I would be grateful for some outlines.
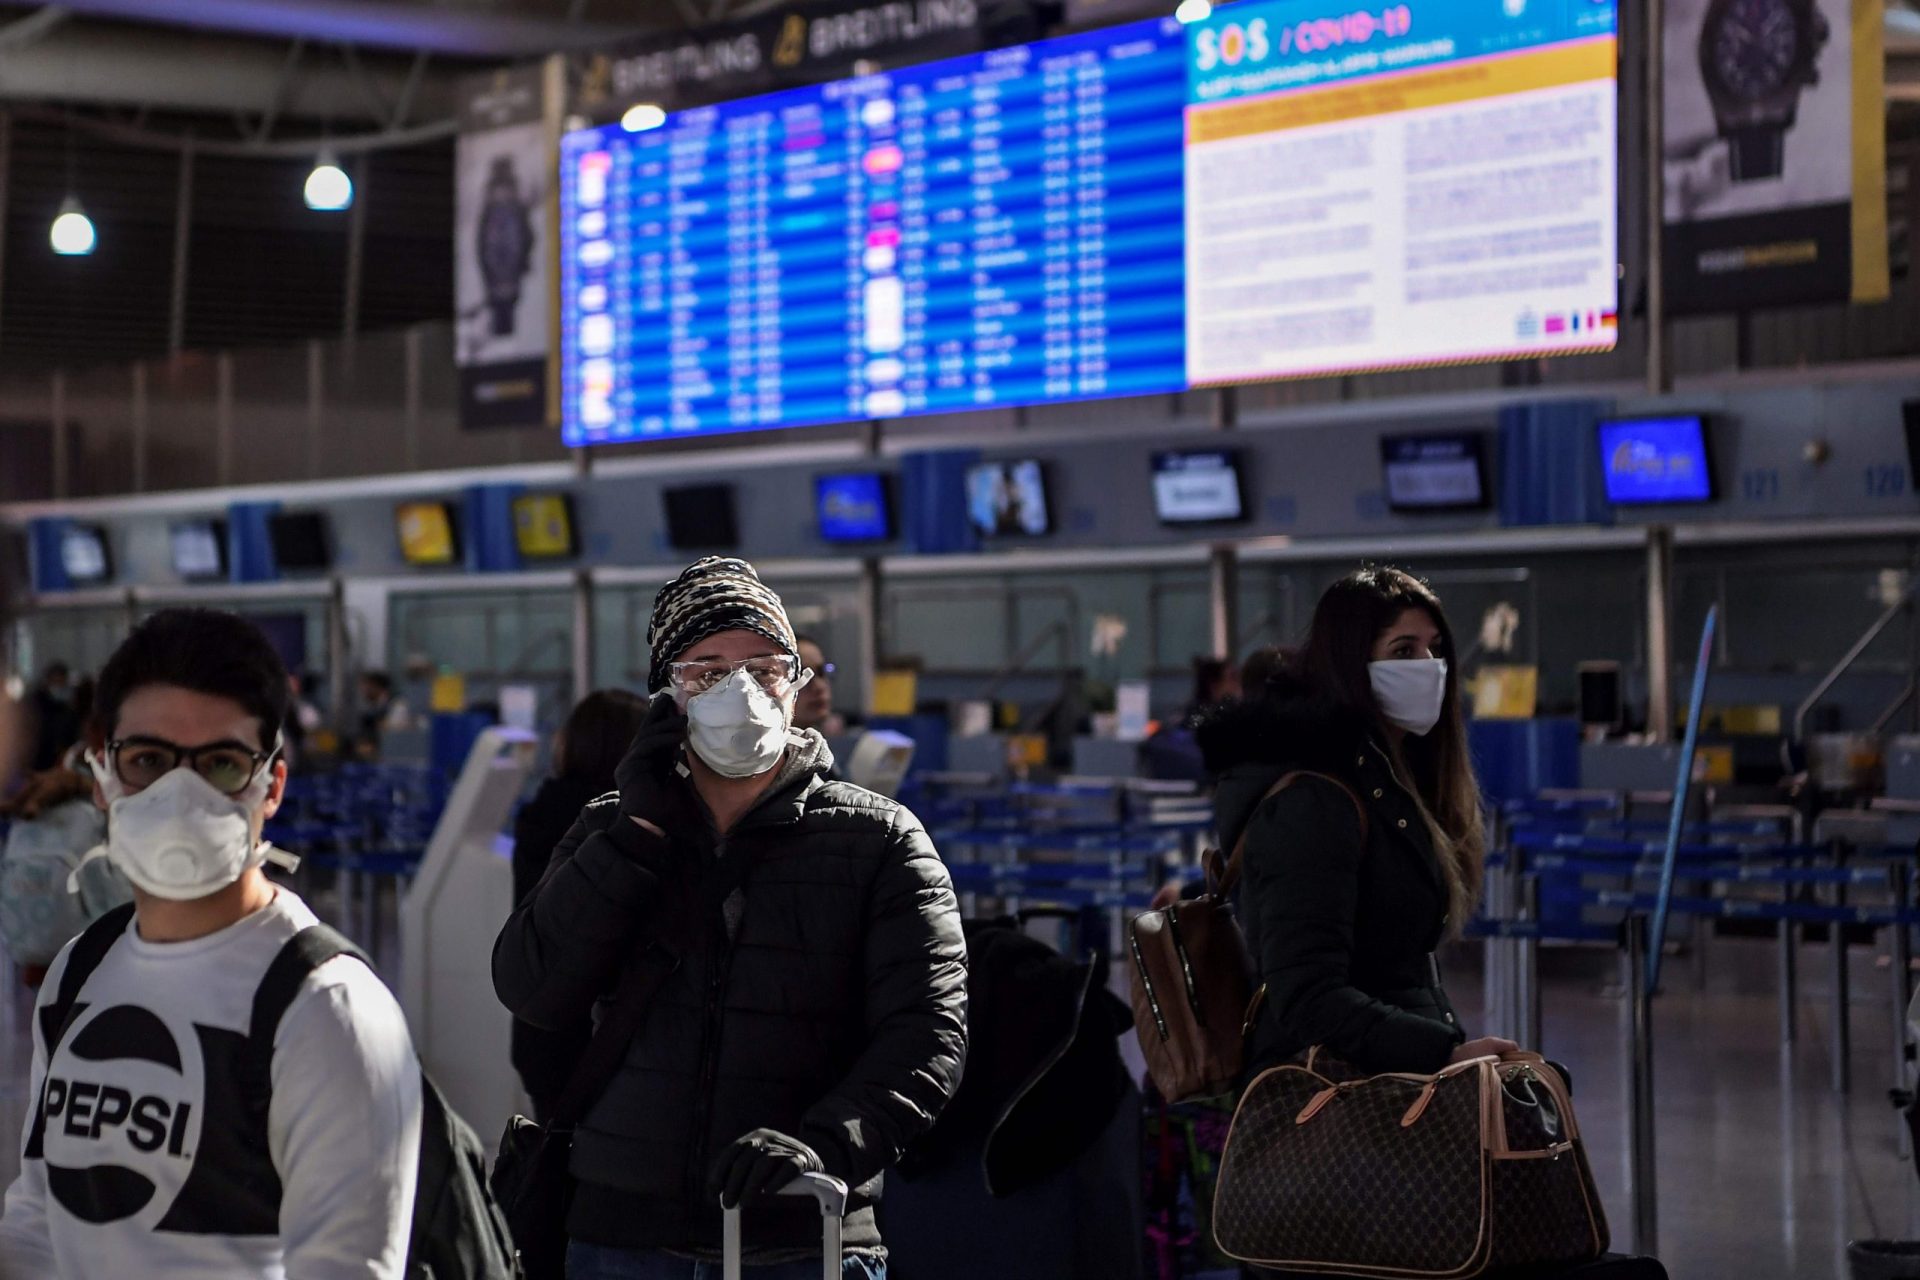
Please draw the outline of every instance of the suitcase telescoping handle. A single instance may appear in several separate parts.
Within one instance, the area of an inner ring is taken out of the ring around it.
[[[842,1229],[849,1191],[845,1182],[824,1173],[806,1173],[779,1191],[782,1196],[812,1196],[819,1205],[823,1227],[823,1275],[826,1280],[838,1280],[842,1273]],[[742,1259],[741,1210],[737,1207],[723,1210],[723,1280],[742,1280]]]

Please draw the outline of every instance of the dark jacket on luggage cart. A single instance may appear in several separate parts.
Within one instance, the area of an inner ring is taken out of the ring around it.
[[[1334,710],[1297,683],[1273,683],[1265,700],[1233,700],[1209,711],[1198,728],[1199,741],[1218,782],[1215,805],[1217,833],[1224,849],[1247,836],[1238,906],[1250,953],[1267,992],[1248,1047],[1249,1076],[1316,1045],[1368,1071],[1438,1072],[1464,1037],[1431,955],[1445,934],[1448,903],[1445,881],[1417,802],[1395,779],[1389,755],[1361,718]],[[1273,783],[1294,770],[1330,775],[1352,791],[1318,778],[1304,778],[1263,801]],[[1364,836],[1354,796],[1367,810]]]
[[[719,1256],[722,1215],[708,1191],[709,1166],[724,1147],[756,1128],[771,1128],[801,1138],[852,1188],[844,1240],[849,1248],[879,1244],[872,1206],[882,1177],[911,1139],[930,1128],[957,1084],[965,1054],[966,971],[959,915],[948,875],[915,817],[893,801],[825,777],[832,758],[817,733],[795,734],[779,779],[723,840],[684,778],[671,788],[677,810],[664,820],[682,883],[668,885],[618,850],[605,832],[618,816],[616,795],[591,803],[557,850],[541,887],[516,910],[495,946],[496,991],[515,1014],[536,1025],[564,1029],[609,995],[640,939],[662,928],[656,909],[691,900],[693,878],[723,851],[745,859],[744,889],[674,973],[650,1008],[619,1073],[574,1136],[571,1168],[580,1185],[567,1224],[571,1237],[603,1246]],[[819,1218],[810,1201],[751,1206],[745,1224],[749,1263],[818,1255]]]

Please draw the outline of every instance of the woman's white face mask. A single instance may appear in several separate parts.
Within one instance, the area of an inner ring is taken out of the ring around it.
[[[108,838],[103,853],[135,886],[155,897],[178,901],[201,899],[228,887],[267,858],[271,848],[254,836],[254,816],[272,787],[273,769],[264,767],[238,797],[222,793],[188,767],[175,768],[138,793],[129,794],[109,765],[89,752],[87,760],[108,804]]]
[[[785,750],[795,697],[813,673],[807,671],[781,699],[771,696],[744,669],[736,670],[716,686],[687,700],[684,709],[689,719],[688,744],[699,759],[720,776],[731,778],[753,778],[775,767]]]
[[[1424,736],[1438,724],[1443,710],[1449,666],[1444,659],[1429,659],[1384,660],[1369,662],[1370,683],[1382,713],[1389,722],[1416,736]]]

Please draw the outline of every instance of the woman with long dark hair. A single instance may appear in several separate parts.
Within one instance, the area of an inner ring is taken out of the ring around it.
[[[1333,584],[1319,602],[1306,645],[1271,668],[1263,684],[1213,712],[1199,727],[1199,743],[1219,783],[1215,802],[1218,835],[1227,849],[1244,837],[1240,914],[1266,992],[1249,1043],[1249,1066],[1257,1072],[1315,1045],[1367,1072],[1436,1072],[1453,1060],[1512,1049],[1511,1041],[1467,1038],[1442,986],[1434,950],[1471,915],[1480,890],[1485,850],[1480,796],[1469,759],[1450,627],[1436,595],[1420,580],[1394,568],[1364,568]],[[1301,774],[1283,790],[1272,790],[1288,774]]]
[[[539,883],[557,846],[590,800],[615,789],[614,770],[634,739],[648,706],[645,700],[624,689],[593,691],[574,708],[557,739],[553,772],[521,809],[515,821],[512,860],[515,904],[524,900]],[[512,1028],[511,1059],[532,1101],[536,1119],[545,1119],[592,1033],[588,1024],[562,1031],[547,1031],[516,1019]]]

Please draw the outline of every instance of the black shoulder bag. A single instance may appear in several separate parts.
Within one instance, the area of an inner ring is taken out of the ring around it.
[[[679,967],[682,955],[703,942],[721,903],[743,879],[744,861],[732,855],[714,865],[697,898],[698,907],[676,951],[661,938],[653,938],[627,967],[545,1125],[517,1114],[506,1123],[489,1183],[494,1199],[504,1209],[526,1280],[564,1280],[568,1214],[574,1190],[569,1161],[573,1132],[613,1079],[652,1002]],[[664,903],[657,909],[661,920],[674,919],[673,903]]]

